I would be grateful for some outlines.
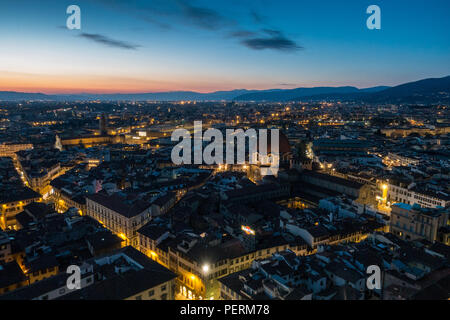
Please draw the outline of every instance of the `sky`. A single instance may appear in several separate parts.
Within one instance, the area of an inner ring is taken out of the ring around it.
[[[349,85],[361,88],[382,85],[394,85],[426,78],[450,75],[450,0],[321,0],[76,0],[0,0],[0,91],[11,91],[57,93],[126,93],[172,91],[185,90],[203,92],[238,89],[259,89]],[[81,12],[81,30],[69,30],[65,23],[70,15],[65,12],[69,5],[79,5]],[[369,30],[365,23],[370,15],[365,12],[369,5],[378,5],[381,10],[381,30]]]

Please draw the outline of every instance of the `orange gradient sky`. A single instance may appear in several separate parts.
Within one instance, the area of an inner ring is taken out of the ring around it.
[[[224,90],[231,90],[236,89],[236,85],[243,87],[254,86],[255,84],[245,83],[237,84],[235,80],[227,83],[226,79],[203,79],[199,78],[193,81],[191,78],[181,78],[177,81],[164,80],[158,81],[142,78],[133,78],[116,76],[94,75],[72,75],[36,74],[4,71],[0,71],[0,87],[2,91],[39,92],[49,94],[92,93],[134,93],[153,92],[176,91],[186,91],[211,92],[220,88]],[[268,86],[261,83],[258,88],[268,89]]]

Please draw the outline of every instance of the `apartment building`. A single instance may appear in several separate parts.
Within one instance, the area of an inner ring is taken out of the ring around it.
[[[1,192],[0,197],[0,227],[4,230],[9,229],[13,229],[17,228],[16,215],[24,210],[24,207],[33,202],[38,202],[42,200],[41,195],[29,188],[25,187],[17,187],[14,189],[10,189],[10,193],[5,192]]]
[[[423,208],[416,204],[412,206],[408,204],[398,203],[392,206],[390,225],[390,232],[405,240],[425,239],[431,242],[438,240],[438,230],[443,227],[449,224],[449,211],[443,208]]]
[[[264,259],[277,252],[289,249],[299,255],[307,255],[307,246],[303,243],[289,243],[275,237],[270,245],[266,246],[262,245],[257,247],[252,251],[247,251],[239,241],[235,239],[213,245],[204,243],[204,240],[185,234],[172,235],[161,227],[147,226],[139,230],[139,250],[178,275],[176,288],[177,294],[180,298],[193,300],[202,299],[214,300],[220,298],[220,286],[219,279],[230,274],[250,268],[254,259]]]
[[[420,162],[419,158],[417,158],[410,156],[405,155],[398,153],[389,152],[385,159],[384,158],[384,163],[391,166],[407,166],[411,165],[418,166]]]
[[[31,144],[16,144],[10,143],[12,144],[0,144],[0,157],[7,157],[16,158],[16,154],[15,153],[22,150],[26,150],[33,149],[33,145]]]
[[[70,274],[63,272],[51,277],[21,288],[21,283],[16,282],[22,278],[16,276],[14,287],[18,289],[1,296],[0,300],[15,300],[19,299],[32,300],[149,300],[174,300],[174,284],[176,275],[147,257],[133,248],[129,246],[85,261],[79,264],[81,289],[69,289],[66,284]],[[0,280],[0,294],[2,284]],[[18,268],[17,274],[21,275]],[[10,280],[8,284],[14,282]]]
[[[151,203],[138,199],[132,199],[125,195],[121,195],[118,193],[111,195],[104,193],[99,193],[95,194],[89,195],[86,198],[86,214],[97,220],[105,227],[128,242],[126,243],[138,247],[138,239],[136,231],[151,220]]]
[[[301,181],[307,184],[314,186],[319,187],[322,192],[325,192],[326,190],[330,190],[334,192],[344,194],[352,198],[356,199],[360,197],[361,190],[365,185],[354,181],[345,179],[335,176],[317,172],[313,171],[306,171],[306,170],[302,172]]]
[[[0,263],[7,263],[13,261],[14,259],[12,255],[11,241],[9,236],[7,233],[3,232],[0,231]]]
[[[412,206],[416,204],[420,205],[421,207],[432,208],[441,207],[445,208],[450,206],[450,195],[440,192],[432,192],[428,190],[421,189],[416,187],[415,183],[407,184],[403,183],[399,182],[400,183],[389,183],[387,190],[387,202],[394,203],[404,203]]]
[[[28,280],[26,276],[21,269],[19,265],[16,261],[12,261],[5,264],[0,264],[0,295],[1,295],[14,290],[28,285]]]

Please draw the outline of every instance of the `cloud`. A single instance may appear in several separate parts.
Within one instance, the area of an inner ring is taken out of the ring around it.
[[[198,28],[213,31],[236,25],[238,23],[234,19],[224,16],[217,11],[208,7],[196,5],[190,0],[147,0],[143,1],[135,0],[94,0],[100,3],[122,13],[126,13],[142,20],[150,24],[156,25],[162,29],[172,29],[178,26],[194,26]]]
[[[239,30],[237,31],[231,32],[229,35],[234,38],[247,38],[257,36],[257,33],[250,31],[243,30]]]
[[[217,30],[229,25],[236,24],[233,20],[227,18],[221,15],[216,11],[208,8],[191,5],[188,1],[179,0],[177,1],[180,6],[183,17],[195,25],[204,29],[213,30]]]
[[[278,30],[268,29],[262,29],[262,33],[263,32],[271,36],[276,37],[280,37],[282,36],[282,32]]]
[[[295,51],[305,49],[294,41],[285,37],[281,31],[272,29],[263,29],[258,32],[249,31],[245,30],[240,30],[230,33],[230,37],[237,38],[241,39],[240,43],[248,48],[255,50],[260,50],[269,49],[283,51]]]
[[[95,0],[121,12],[130,14],[148,23],[159,26],[162,29],[170,29],[175,30],[179,27],[187,26],[191,26],[212,32],[220,33],[221,37],[239,39],[239,43],[250,49],[257,50],[271,49],[281,51],[296,51],[304,48],[294,41],[285,36],[282,32],[271,27],[260,29],[264,26],[267,26],[268,17],[262,15],[254,9],[245,8],[246,17],[252,20],[255,26],[258,30],[255,31],[249,30],[243,26],[243,17],[230,16],[209,7],[197,4],[190,0],[150,0],[145,2],[141,2],[137,0]]]
[[[281,51],[297,51],[305,48],[299,45],[294,41],[287,38],[283,35],[281,31],[275,30],[265,29],[261,31],[265,34],[258,37],[247,38],[241,41],[243,45],[251,49],[258,50],[262,50],[269,49]]]
[[[78,35],[84,38],[101,44],[106,46],[118,48],[131,50],[135,50],[142,46],[134,44],[132,44],[124,41],[112,39],[106,36],[99,34],[82,33]]]

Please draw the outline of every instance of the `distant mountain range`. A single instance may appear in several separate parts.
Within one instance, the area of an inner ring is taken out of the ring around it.
[[[186,100],[209,101],[230,101],[238,96],[257,91],[243,90],[234,90],[230,91],[220,91],[209,93],[201,93],[189,91],[158,92],[154,93],[104,94],[76,94],[54,95],[50,95],[39,93],[29,93],[5,91],[0,91],[0,101],[42,100],[55,101],[84,101],[93,100],[114,101],[118,100],[123,101],[179,101]]]
[[[0,100],[5,101],[11,101],[32,100],[52,100],[52,96],[40,93],[28,93],[9,91],[0,91]]]
[[[303,97],[310,97],[326,95],[344,95],[362,93],[369,93],[378,92],[390,88],[386,86],[381,86],[363,89],[359,89],[351,86],[346,86],[342,87],[324,87],[302,88],[283,90],[267,90],[248,93],[235,97],[235,100],[240,101],[289,101],[302,100]]]
[[[407,83],[393,87],[381,86],[363,89],[349,86],[337,87],[322,87],[287,89],[253,90],[244,90],[220,91],[209,93],[202,93],[187,91],[182,91],[151,93],[123,94],[84,94],[62,95],[48,95],[40,93],[29,93],[5,91],[0,91],[0,100],[5,101],[39,100],[68,101],[86,101],[93,100],[112,101],[117,100],[126,101],[178,101],[185,100],[208,101],[255,101],[260,102],[311,101],[328,100],[378,102],[382,103],[393,102],[422,103],[450,102],[450,76],[440,78],[433,78]]]

